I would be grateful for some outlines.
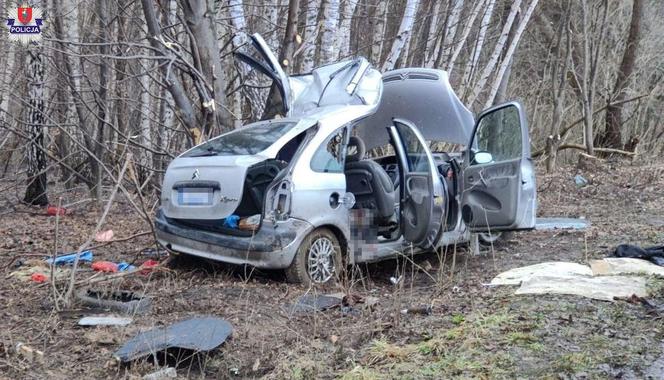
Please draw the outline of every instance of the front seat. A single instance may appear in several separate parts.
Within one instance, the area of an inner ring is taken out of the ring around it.
[[[363,159],[366,150],[364,142],[358,137],[352,136],[349,140],[347,151],[355,150],[346,156],[345,171],[347,186],[347,191],[351,192],[355,196],[356,202],[353,208],[374,210],[376,218],[378,223],[387,223],[395,212],[396,193],[392,182],[389,176],[386,172],[379,164],[372,160],[365,160]]]

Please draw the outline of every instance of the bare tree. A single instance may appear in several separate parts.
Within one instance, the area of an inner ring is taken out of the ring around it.
[[[387,71],[393,69],[403,50],[405,45],[409,43],[412,29],[415,18],[415,14],[418,8],[419,0],[407,0],[404,11],[398,31],[392,43],[391,48],[383,65],[382,66],[382,71]]]
[[[611,99],[608,103],[619,103],[627,98],[626,88],[636,68],[636,62],[639,42],[641,37],[641,26],[643,15],[643,0],[633,0],[630,25],[625,47],[623,55],[618,69],[615,83],[613,87]],[[623,118],[622,114],[624,105],[609,105],[607,109],[605,120],[605,130],[603,134],[598,135],[596,145],[619,149],[623,148],[622,124]]]

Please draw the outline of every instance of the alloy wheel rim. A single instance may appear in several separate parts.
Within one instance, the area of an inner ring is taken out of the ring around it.
[[[334,274],[334,260],[335,248],[331,240],[325,237],[319,237],[311,243],[308,253],[308,273],[311,280],[316,283],[324,283],[330,280]]]

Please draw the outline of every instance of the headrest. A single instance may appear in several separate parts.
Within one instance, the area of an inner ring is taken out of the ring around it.
[[[346,157],[346,162],[351,162],[360,161],[364,157],[366,150],[364,142],[360,138],[356,136],[350,136],[347,148],[347,152],[349,152],[351,147],[355,147],[354,153],[348,153]]]

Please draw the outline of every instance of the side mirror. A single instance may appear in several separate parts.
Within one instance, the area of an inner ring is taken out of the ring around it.
[[[484,151],[479,151],[474,154],[473,159],[473,163],[478,164],[487,164],[493,162],[493,158],[491,154],[491,153]]]

